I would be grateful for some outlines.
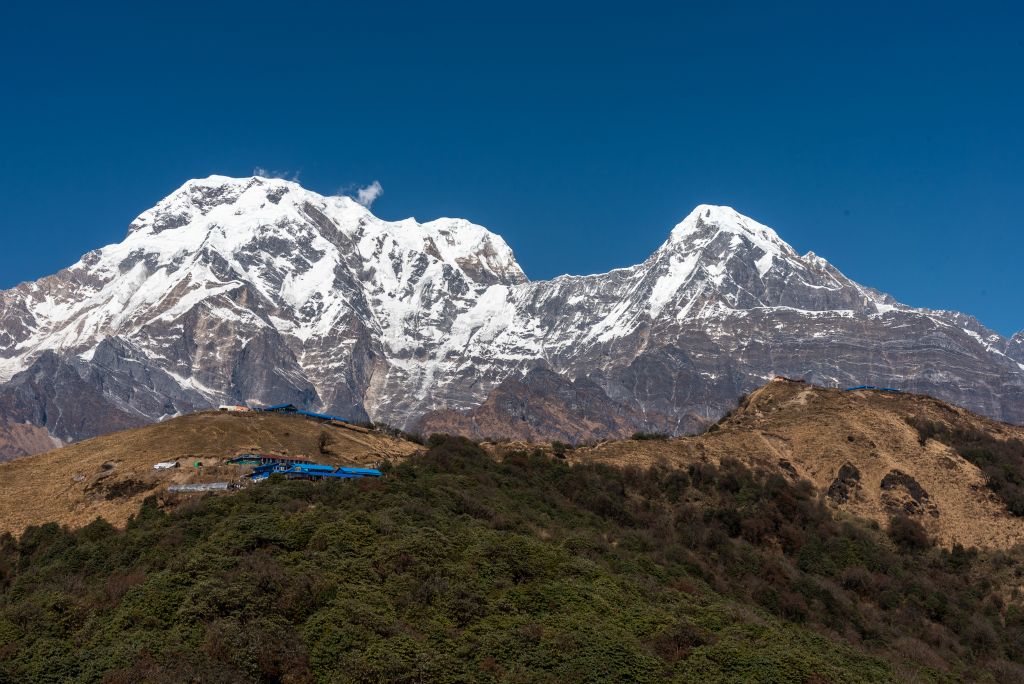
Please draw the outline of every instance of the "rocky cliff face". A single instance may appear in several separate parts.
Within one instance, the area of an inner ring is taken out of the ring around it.
[[[481,440],[510,440],[530,442],[558,441],[575,444],[630,437],[642,426],[657,422],[667,422],[666,418],[640,414],[623,404],[613,401],[597,383],[587,378],[571,381],[547,368],[535,368],[522,377],[515,376],[508,378],[495,388],[480,406],[466,411],[438,410],[429,412],[413,425],[413,431],[422,434],[441,433],[458,434]],[[707,422],[697,415],[690,415],[682,424],[690,431],[699,431]]]
[[[45,452],[60,447],[61,442],[52,438],[46,429],[34,425],[21,423],[13,423],[5,419],[0,421],[0,463],[20,456]]]
[[[1008,341],[1006,354],[1011,358],[1023,364],[1024,364],[1024,331],[1022,331],[1017,333]]]
[[[770,229],[725,207],[700,206],[672,230],[666,243],[642,264],[598,275],[529,282],[502,238],[460,219],[384,222],[347,197],[325,197],[278,179],[213,177],[189,182],[133,221],[123,242],[91,252],[65,271],[0,293],[0,412],[19,422],[29,421],[68,441],[229,401],[259,403],[287,401],[335,413],[408,427],[432,410],[467,412],[481,406],[494,389],[541,367],[604,395],[607,411],[587,414],[595,422],[625,420],[631,429],[684,432],[727,411],[740,395],[778,373],[829,385],[885,384],[934,395],[1006,421],[1024,422],[1024,364],[1020,335],[1008,341],[963,314],[912,309],[849,279],[815,254],[798,255]]]

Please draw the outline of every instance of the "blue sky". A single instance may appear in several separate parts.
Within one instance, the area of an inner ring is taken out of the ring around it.
[[[884,290],[909,304],[966,311],[1005,335],[1024,328],[1021,269],[1024,258],[1024,13],[1017,3],[785,3],[585,3],[250,3],[47,3],[5,3],[0,14],[0,181],[0,288],[54,272],[90,249],[121,239],[131,219],[188,179],[212,174],[249,175],[256,166],[293,175],[312,190],[329,193],[379,180],[385,189],[373,210],[384,218],[464,216],[505,236],[531,278],[600,271],[641,261],[665,239],[672,226],[699,203],[727,204],[777,229],[799,252],[813,250],[862,283]]]

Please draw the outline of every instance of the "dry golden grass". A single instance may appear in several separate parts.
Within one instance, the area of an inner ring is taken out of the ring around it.
[[[662,441],[626,441],[609,442],[568,452],[569,461],[604,461],[611,464],[645,466],[660,463],[682,466],[701,461],[717,462],[726,457],[809,480],[825,494],[845,462],[853,464],[860,472],[860,485],[847,502],[828,501],[836,509],[887,524],[893,510],[910,500],[901,488],[882,490],[881,481],[894,469],[913,477],[928,494],[928,512],[915,516],[940,543],[1004,549],[1024,541],[1024,519],[1011,515],[1003,503],[987,488],[985,474],[949,447],[931,439],[921,446],[917,432],[905,422],[911,416],[983,431],[998,439],[1024,439],[1024,428],[1000,423],[925,396],[867,391],[848,392],[793,382],[773,382],[754,392],[748,402],[715,430],[698,436]]]
[[[421,449],[418,445],[375,432],[352,429],[293,415],[253,413],[232,413],[211,411],[192,414],[141,428],[109,434],[44,453],[0,464],[0,532],[20,533],[26,526],[52,521],[78,528],[100,516],[116,525],[123,525],[149,494],[162,494],[171,483],[237,481],[249,469],[224,463],[226,459],[247,451],[309,459],[326,464],[367,466],[386,460],[401,460]],[[152,469],[155,462],[179,460],[180,468],[159,471]],[[180,497],[165,497],[170,505]]]

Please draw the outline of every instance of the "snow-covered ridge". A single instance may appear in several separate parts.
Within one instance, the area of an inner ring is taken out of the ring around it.
[[[174,246],[178,237],[189,233],[200,238],[215,227],[227,236],[243,239],[265,225],[288,220],[308,206],[325,213],[339,228],[351,235],[369,225],[365,232],[384,235],[403,249],[436,254],[438,258],[453,264],[465,259],[482,259],[490,269],[507,270],[509,278],[526,279],[502,237],[464,219],[439,218],[422,224],[411,218],[395,222],[383,221],[348,196],[323,196],[305,189],[293,181],[260,177],[232,178],[214,175],[204,179],[192,179],[133,221],[129,229],[129,238],[137,234],[140,239],[147,239],[170,230],[176,233],[166,242]]]
[[[781,337],[814,344],[862,333],[839,330],[918,331],[900,350],[923,346],[992,359],[996,365],[1023,360],[1022,342],[1003,339],[963,315],[913,309],[852,281],[813,251],[801,257],[771,229],[727,207],[700,205],[671,230],[664,244],[642,263],[601,274],[529,282],[504,239],[464,219],[384,221],[349,197],[318,195],[287,179],[211,177],[189,181],[133,221],[124,240],[89,253],[61,273],[0,293],[0,384],[28,368],[48,350],[74,362],[82,375],[101,363],[114,363],[130,385],[114,398],[142,414],[158,410],[131,405],[139,382],[167,400],[154,416],[173,413],[176,402],[273,401],[286,395],[333,412],[365,412],[374,418],[401,425],[437,405],[464,409],[478,404],[501,380],[541,363],[566,375],[603,377],[610,395],[632,396],[616,375],[666,348],[688,356],[688,364],[714,363],[694,378],[762,377],[807,361],[781,347],[747,370],[730,370],[700,349],[715,346],[741,366],[748,347],[772,347]],[[669,391],[670,402],[686,402],[693,388]],[[840,364],[830,350],[815,364]],[[649,409],[665,412],[663,396]],[[700,414],[713,414],[712,404],[704,402]],[[888,363],[893,351],[877,357]]]
[[[87,357],[91,345],[110,335],[135,335],[153,321],[172,322],[201,305],[214,308],[220,317],[244,323],[267,324],[304,342],[329,334],[351,311],[351,302],[339,301],[354,282],[361,286],[356,299],[368,306],[366,325],[378,330],[392,353],[416,348],[423,333],[440,341],[449,354],[484,330],[475,342],[492,341],[516,326],[537,327],[528,311],[513,312],[509,303],[523,300],[526,277],[503,238],[463,219],[382,221],[348,196],[325,197],[284,179],[211,177],[189,181],[132,222],[126,240],[90,253],[68,270],[82,279],[74,297],[33,284],[26,293],[32,333],[3,351],[7,359],[0,382],[25,366],[43,349],[73,350]],[[615,271],[621,280],[633,281],[630,299],[616,299],[607,310],[598,302],[576,299],[572,303],[590,312],[589,338],[609,339],[629,335],[645,320],[656,320],[668,306],[675,318],[719,316],[723,310],[789,304],[750,297],[747,285],[726,287],[730,260],[752,259],[760,281],[777,261],[814,267],[793,280],[808,287],[837,290],[850,283],[836,281],[837,272],[818,256],[803,262],[775,231],[727,207],[699,205],[672,230],[666,243],[644,264]],[[291,309],[289,316],[276,311],[263,317],[222,300],[241,288],[249,288],[279,309]],[[409,331],[462,299],[446,332]],[[529,285],[534,297],[561,288],[557,281]],[[511,344],[540,354],[539,341],[520,339]],[[701,300],[712,288],[721,295],[713,306]],[[354,271],[339,282],[339,268]],[[582,279],[604,281],[609,273]],[[869,294],[863,298],[883,310]]]

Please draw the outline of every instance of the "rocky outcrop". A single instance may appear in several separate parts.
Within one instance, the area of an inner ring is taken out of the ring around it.
[[[826,493],[829,498],[837,503],[844,503],[855,497],[860,487],[860,471],[856,466],[847,461],[840,468],[835,478],[829,486]]]
[[[462,219],[384,222],[347,197],[323,197],[280,179],[213,177],[189,182],[133,221],[123,242],[91,252],[65,271],[0,293],[0,415],[41,426],[64,441],[227,402],[269,403],[286,401],[348,417],[411,428],[427,413],[454,425],[490,417],[489,430],[517,411],[514,398],[528,402],[537,437],[591,439],[603,430],[610,436],[641,430],[680,434],[698,429],[735,406],[737,398],[778,373],[829,386],[886,385],[940,397],[1002,420],[1024,423],[1024,372],[1021,336],[1007,341],[964,314],[914,309],[850,280],[813,252],[800,256],[772,230],[726,207],[700,206],[675,227],[664,244],[642,264],[602,274],[529,282],[502,238]],[[539,412],[557,407],[563,410],[546,421]],[[557,376],[540,383],[538,366]],[[504,434],[522,434],[508,422]]]
[[[58,356],[50,351],[40,356],[30,368],[18,374],[0,389],[0,414],[8,420],[40,426],[64,442],[95,436],[116,430],[143,425],[162,415],[163,397],[147,392],[133,384],[120,384],[116,375],[104,373],[105,369]],[[142,397],[153,401],[142,401],[142,407],[154,411],[150,416],[122,401],[125,397],[129,401]]]
[[[1024,365],[1024,331],[1016,333],[1008,342],[1006,354],[1011,358]]]
[[[6,461],[23,456],[47,451],[58,447],[62,445],[61,441],[52,437],[46,429],[28,423],[14,423],[7,420],[0,420],[0,462]]]
[[[558,441],[574,444],[626,438],[639,431],[666,424],[665,416],[644,416],[610,399],[598,384],[588,379],[572,381],[548,369],[539,368],[530,371],[523,378],[510,378],[501,383],[478,408],[461,412],[446,410],[430,412],[415,424],[414,430],[423,434],[438,433],[459,434],[486,440],[510,440],[531,442]],[[700,419],[694,416],[689,427],[694,430],[700,426]]]
[[[921,515],[926,513],[934,517],[938,516],[939,512],[926,490],[911,476],[898,469],[894,469],[885,475],[880,484],[882,492],[881,498],[886,510],[894,514]]]

